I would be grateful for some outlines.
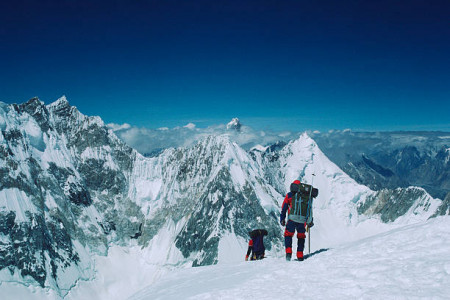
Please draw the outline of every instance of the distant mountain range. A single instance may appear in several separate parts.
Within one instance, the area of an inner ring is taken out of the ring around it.
[[[208,135],[192,146],[164,149],[150,157],[145,157],[125,144],[98,118],[83,115],[63,97],[47,106],[36,97],[23,104],[0,105],[0,280],[49,288],[64,296],[81,280],[88,281],[95,280],[97,270],[92,256],[107,256],[112,246],[130,247],[135,244],[148,251],[147,263],[176,266],[198,266],[215,264],[226,250],[225,240],[232,240],[245,248],[249,230],[265,227],[269,233],[266,246],[269,253],[283,252],[283,228],[278,224],[280,205],[291,182],[296,178],[319,187],[319,195],[314,203],[317,238],[314,242],[319,246],[342,242],[342,236],[352,228],[370,235],[365,224],[380,224],[370,230],[380,230],[392,225],[425,220],[433,216],[449,214],[449,199],[442,201],[431,196],[421,187],[401,188],[406,182],[392,189],[377,192],[354,180],[321,151],[321,144],[325,143],[325,136],[311,136],[305,133],[292,141],[246,151],[226,135]],[[422,159],[415,161],[414,151],[397,154],[397,168],[389,168],[373,157],[382,156],[381,152],[364,152],[361,157],[368,174],[374,174],[382,179],[397,176],[404,180],[397,172],[410,173],[407,166],[425,166],[422,149],[415,146]],[[428,155],[438,168],[448,168],[448,151],[438,149]],[[327,151],[338,153],[338,148],[332,146],[338,140],[332,137]],[[432,169],[423,178],[430,178],[439,171]],[[445,178],[441,178],[442,187],[446,186]]]
[[[311,135],[325,154],[344,171],[358,182],[376,190],[401,187],[416,186],[422,187],[434,197],[444,199],[450,191],[450,133],[440,132],[385,132],[369,133],[346,131],[335,131],[327,133],[312,133]]]

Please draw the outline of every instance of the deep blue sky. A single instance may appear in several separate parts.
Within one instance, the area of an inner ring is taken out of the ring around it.
[[[227,122],[233,117],[239,117],[244,124],[263,129],[321,130],[351,128],[355,130],[450,130],[450,2],[429,0],[379,1],[314,0],[236,1],[229,0],[185,1],[160,0],[156,1],[0,1],[0,102],[21,103],[36,95],[47,104],[64,95],[86,115],[100,115],[106,122],[123,123],[150,128],[182,126],[189,122],[196,123],[198,127]]]

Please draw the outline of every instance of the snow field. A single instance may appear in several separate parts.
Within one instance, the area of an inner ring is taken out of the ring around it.
[[[282,258],[270,257],[262,261],[231,263],[205,267],[177,270],[169,273],[156,282],[129,298],[135,300],[158,299],[276,299],[280,298],[299,299],[450,299],[450,218],[442,217],[428,222],[401,227],[376,236],[345,244],[314,255],[302,262],[293,261],[287,262]]]

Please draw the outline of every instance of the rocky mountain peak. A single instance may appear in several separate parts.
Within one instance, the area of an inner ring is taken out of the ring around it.
[[[233,118],[227,125],[227,130],[233,130],[239,132],[240,132],[242,126],[239,119],[237,118]]]
[[[24,107],[29,106],[43,106],[44,104],[38,97],[34,97],[30,99],[25,103],[20,105]]]
[[[54,102],[48,105],[48,107],[53,108],[58,107],[60,108],[70,106],[69,102],[64,94],[63,96],[62,96]]]

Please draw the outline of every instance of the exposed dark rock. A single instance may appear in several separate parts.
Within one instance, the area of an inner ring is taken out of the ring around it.
[[[404,215],[418,199],[425,197],[425,191],[417,188],[410,188],[406,189],[382,190],[373,195],[368,197],[364,203],[359,205],[357,209],[359,214],[380,215],[382,221],[386,223],[395,221],[399,217]],[[426,202],[424,205],[428,205]]]
[[[359,183],[367,186],[374,190],[393,189],[398,187],[419,186],[427,190],[433,197],[443,199],[450,190],[450,157],[448,133],[442,132],[336,132],[330,133],[316,133],[311,135],[325,154],[344,171]]]
[[[25,112],[32,116],[40,127],[43,132],[47,132],[49,128],[50,127],[48,117],[49,119],[49,113],[45,105],[36,97],[31,99],[27,102],[23,104],[19,105],[20,109]]]
[[[86,190],[81,186],[74,183],[69,183],[68,186],[68,191],[67,191],[70,201],[76,205],[88,206],[92,204],[93,201],[89,193],[90,192]]]
[[[53,220],[44,221],[42,217],[34,214],[28,213],[29,222],[15,223],[15,212],[10,212],[6,213],[0,212],[0,232],[11,242],[6,244],[2,243],[0,249],[0,269],[7,268],[13,273],[19,271],[21,276],[30,276],[36,280],[42,288],[44,287],[48,275],[56,279],[59,266],[68,266],[79,262],[79,257],[73,248],[70,236],[60,222]],[[51,274],[46,273],[46,263],[50,263],[51,270]],[[47,260],[47,255],[51,260]]]
[[[448,192],[442,203],[436,212],[432,217],[448,215],[450,215],[450,192]]]
[[[368,166],[376,172],[383,176],[384,177],[390,177],[394,176],[394,173],[390,170],[381,166],[370,160],[367,156],[363,155],[362,154],[362,158],[363,162],[367,164],[367,166]]]

